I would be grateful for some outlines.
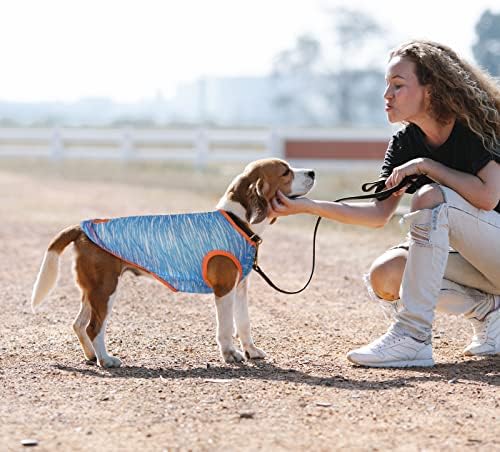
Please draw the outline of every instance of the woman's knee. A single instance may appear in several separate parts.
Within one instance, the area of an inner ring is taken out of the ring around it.
[[[446,201],[444,198],[443,193],[438,184],[429,184],[422,187],[413,195],[411,203],[411,211],[416,211],[424,209],[432,209]]]
[[[406,263],[407,251],[404,249],[394,249],[385,253],[374,261],[369,271],[369,279],[373,290],[377,296],[387,301],[394,301],[399,299],[399,292],[403,274]]]

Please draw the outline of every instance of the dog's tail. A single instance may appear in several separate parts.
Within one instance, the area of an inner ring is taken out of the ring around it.
[[[31,300],[32,311],[35,312],[36,307],[43,301],[54,287],[56,285],[59,267],[59,256],[67,246],[78,238],[83,233],[79,225],[75,225],[62,230],[50,243],[42,261],[41,267],[34,285]]]

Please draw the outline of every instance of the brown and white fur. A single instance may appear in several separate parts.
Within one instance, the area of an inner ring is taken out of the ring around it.
[[[105,327],[114,301],[119,280],[124,271],[129,270],[139,273],[137,269],[93,244],[78,225],[63,229],[50,243],[44,257],[32,294],[32,309],[36,308],[56,285],[59,265],[59,256],[70,243],[74,243],[76,253],[75,262],[76,281],[82,292],[81,308],[73,324],[73,328],[79,340],[86,358],[97,361],[101,367],[120,367],[121,361],[107,352],[105,341]],[[252,231],[260,236],[266,226],[275,220],[269,216],[269,203],[279,188],[286,196],[300,196],[305,194],[314,186],[314,174],[312,170],[291,168],[286,161],[278,159],[264,159],[250,163],[240,175],[235,178],[216,207],[232,213],[248,224]],[[228,257],[215,256],[208,261],[207,278],[214,290],[217,319],[217,342],[223,359],[227,362],[241,362],[245,357],[252,359],[265,357],[265,353],[255,346],[251,335],[247,304],[248,276],[241,281],[237,267]],[[233,324],[240,342],[243,353],[233,346]]]

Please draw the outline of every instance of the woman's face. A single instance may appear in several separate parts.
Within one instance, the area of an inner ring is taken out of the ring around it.
[[[426,86],[420,84],[415,71],[416,67],[413,61],[397,56],[389,60],[386,73],[386,80],[387,86],[384,93],[385,107],[389,122],[393,123],[403,121],[417,123],[426,116],[427,94]]]

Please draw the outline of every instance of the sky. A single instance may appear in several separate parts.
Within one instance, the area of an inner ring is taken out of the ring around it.
[[[262,76],[268,74],[278,53],[292,47],[298,35],[308,33],[320,37],[328,36],[332,27],[331,18],[325,11],[341,6],[357,9],[369,14],[385,29],[386,38],[394,45],[411,38],[427,38],[442,42],[452,47],[466,58],[472,60],[471,47],[475,39],[474,27],[485,8],[500,14],[499,0],[420,0],[413,2],[398,0],[103,0],[0,0],[0,100],[17,101],[72,101],[86,97],[107,97],[119,102],[131,102],[161,94],[167,98],[173,95],[178,84],[212,76]],[[385,63],[388,54],[375,47],[372,56]]]

